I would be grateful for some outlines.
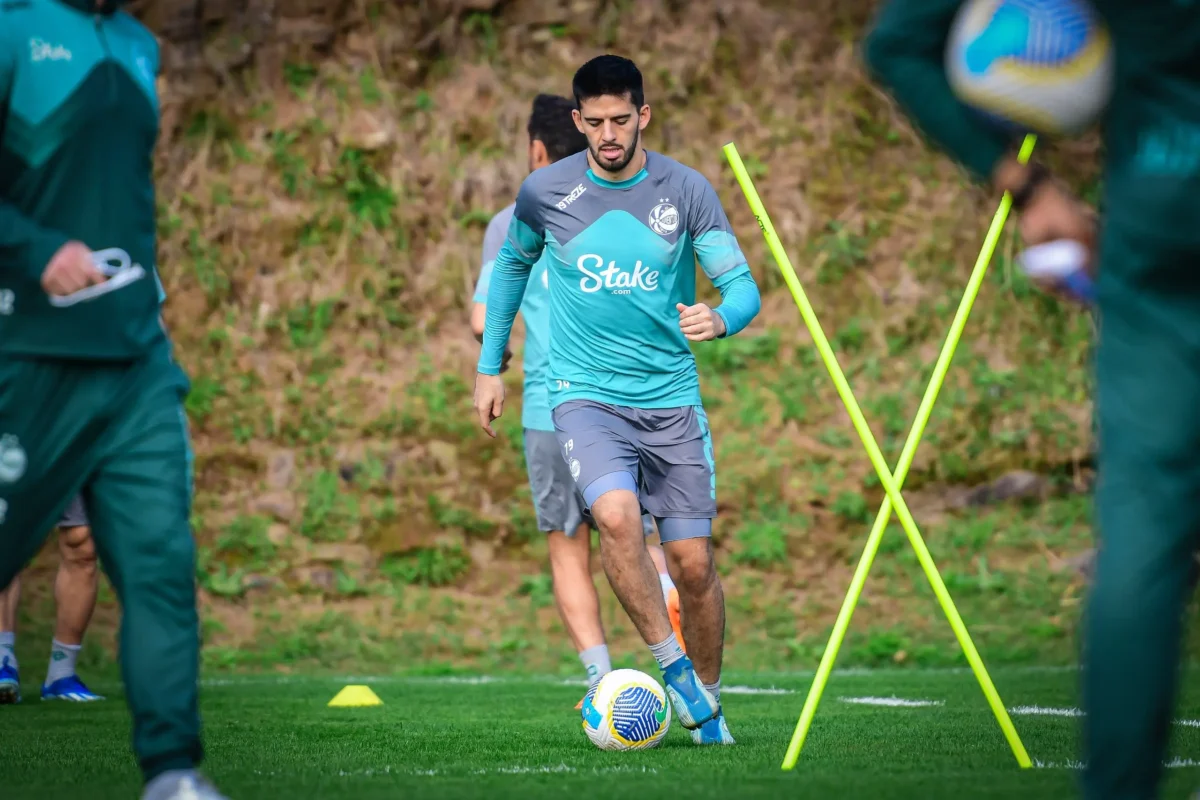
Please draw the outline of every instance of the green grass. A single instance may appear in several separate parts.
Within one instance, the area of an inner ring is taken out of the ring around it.
[[[483,680],[466,677],[254,677],[215,679],[205,685],[202,698],[208,773],[231,798],[476,798],[623,797],[754,798],[1058,798],[1077,795],[1076,742],[1078,720],[1062,716],[1013,715],[1036,768],[1019,770],[969,670],[835,673],[795,772],[783,773],[779,766],[811,679],[810,674],[754,673],[726,675],[724,704],[737,747],[697,749],[676,719],[660,748],[645,752],[611,753],[595,750],[583,734],[574,706],[582,687],[560,679],[516,677]],[[85,706],[31,702],[0,709],[5,738],[0,764],[5,799],[84,797],[98,799],[135,797],[139,779],[128,750],[128,717],[116,686],[97,684],[112,700]],[[997,670],[993,676],[1008,707],[1070,708],[1077,704],[1072,670]],[[347,682],[368,682],[384,701],[384,707],[330,710],[324,704]],[[1171,756],[1184,760],[1200,754],[1200,728],[1175,725]],[[1200,783],[1200,768],[1169,768],[1167,798],[1182,798]],[[846,703],[848,697],[890,697],[941,702],[930,707],[898,708]],[[1200,697],[1185,697],[1178,718],[1200,717]],[[775,691],[750,695],[732,687]]]

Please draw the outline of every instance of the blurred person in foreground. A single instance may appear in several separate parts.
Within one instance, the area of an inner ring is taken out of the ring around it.
[[[863,49],[868,67],[925,134],[983,182],[1012,193],[1022,235],[1028,246],[1060,239],[1076,240],[1091,249],[1100,323],[1095,358],[1095,408],[1099,446],[1095,505],[1098,553],[1083,625],[1082,679],[1084,772],[1082,793],[1090,800],[1131,800],[1158,796],[1176,689],[1182,625],[1193,555],[1200,539],[1200,309],[1200,11],[1187,0],[1091,1],[1112,36],[1116,61],[1114,90],[1103,124],[1105,147],[1104,226],[1098,236],[1093,215],[1039,164],[1019,165],[1010,140],[955,98],[944,72],[945,41],[961,0],[889,0],[880,11]]]
[[[759,292],[713,187],[699,172],[641,146],[640,137],[650,120],[640,71],[631,60],[607,54],[585,63],[574,75],[575,123],[588,140],[588,150],[533,172],[521,185],[506,241],[494,264],[475,397],[480,424],[493,437],[492,422],[503,412],[504,386],[498,373],[517,310],[534,265],[547,253],[549,270],[550,353],[547,378],[554,426],[568,466],[600,531],[602,561],[611,586],[659,664],[672,707],[697,744],[734,744],[720,705],[720,676],[724,643],[724,598],[714,561],[711,533],[717,506],[712,438],[700,397],[698,370],[689,344],[734,335],[751,321],[760,308]],[[642,508],[655,518],[669,567],[679,591],[686,655],[673,630],[652,561],[643,544]],[[723,297],[716,310],[696,301],[696,261]]]
[[[590,569],[592,523],[557,440],[550,409],[546,376],[549,354],[549,253],[545,253],[532,268],[520,306],[526,332],[523,360],[522,422],[525,458],[539,530],[546,532],[556,606],[592,686],[613,669],[601,619],[599,600]],[[574,101],[564,97],[541,94],[534,99],[528,125],[528,168],[530,173],[587,149],[587,139],[577,128],[573,119]],[[515,203],[495,214],[484,233],[481,273],[476,286],[470,320],[471,330],[482,343],[493,266],[511,225]],[[647,545],[657,570],[673,629],[682,643],[678,592],[669,574],[661,547]],[[643,519],[645,535],[654,533],[653,522],[647,514]],[[507,370],[507,358],[503,359],[500,372]]]
[[[199,632],[195,579],[195,547],[189,521],[192,497],[192,459],[183,401],[190,387],[160,318],[161,288],[156,269],[156,211],[152,158],[160,126],[156,82],[160,57],[155,37],[114,0],[22,0],[0,4],[0,361],[0,586],[7,586],[39,548],[74,496],[83,495],[98,556],[121,603],[120,664],[132,720],[133,748],[144,776],[144,800],[219,800],[220,794],[195,770],[202,757],[198,703]]]
[[[96,605],[98,581],[95,547],[82,497],[77,494],[70,502],[57,523],[60,561],[55,580],[56,622],[47,674],[41,690],[41,699],[80,702],[92,702],[105,699],[90,690],[77,675],[76,667],[84,636]],[[21,589],[21,578],[17,575],[0,594],[0,705],[20,702],[19,665],[16,654],[16,621]]]

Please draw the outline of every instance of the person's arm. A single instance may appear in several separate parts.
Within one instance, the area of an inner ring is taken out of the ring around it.
[[[970,171],[977,180],[1020,184],[1024,176],[1023,170],[1007,169],[1017,162],[1008,156],[1012,141],[958,99],[951,88],[945,72],[945,53],[950,29],[963,0],[887,0],[879,11],[863,45],[863,58],[870,77],[887,90],[925,136]],[[1005,190],[1016,186],[1000,185]]]
[[[9,200],[0,194],[0,270],[14,268],[38,280],[53,258],[70,240],[64,234],[39,225],[19,211]],[[0,9],[0,120],[6,117],[11,94],[15,63],[19,50],[11,35],[12,21],[5,18],[5,12]]]
[[[486,318],[488,292],[495,260],[505,242],[512,217],[511,213],[501,212],[492,218],[485,232],[482,248],[482,261],[480,273],[473,296],[469,320],[469,325],[476,340],[482,343]],[[511,349],[505,347],[500,373],[507,371],[512,355]]]
[[[484,233],[481,251],[481,265],[472,300],[472,307],[470,315],[470,328],[477,339],[482,343],[486,314],[486,307],[493,266],[496,259],[507,238],[508,228],[513,215],[506,209],[492,217]]]
[[[481,375],[498,375],[501,371],[513,323],[525,293],[532,267],[541,256],[545,246],[544,233],[530,177],[521,186],[505,243],[497,255],[492,267],[490,284],[488,288],[482,347],[477,369]]]
[[[761,305],[760,293],[714,188],[701,176],[697,176],[689,222],[689,232],[692,238],[697,260],[705,274],[720,292],[722,303],[714,309],[716,338],[732,336],[744,329],[759,312]]]

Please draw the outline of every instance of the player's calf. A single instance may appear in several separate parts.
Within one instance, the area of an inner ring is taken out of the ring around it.
[[[669,539],[664,542],[664,549],[677,577],[676,584],[680,599],[682,632],[689,643],[689,653],[699,673],[706,682],[718,682],[722,666],[725,619],[723,591],[715,566],[710,537],[696,537],[684,539]],[[708,524],[709,520],[682,520],[683,522]],[[666,530],[671,531],[670,520],[664,520]]]

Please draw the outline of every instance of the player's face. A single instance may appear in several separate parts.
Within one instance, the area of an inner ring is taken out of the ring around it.
[[[628,96],[606,95],[581,102],[581,108],[573,112],[577,127],[587,137],[592,158],[601,168],[610,173],[619,173],[631,162],[637,152],[640,133],[650,121],[650,110],[647,104],[638,109]]]

